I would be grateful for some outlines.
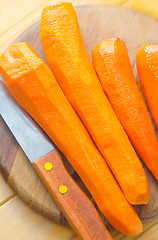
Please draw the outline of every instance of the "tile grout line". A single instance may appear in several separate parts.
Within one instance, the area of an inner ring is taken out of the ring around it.
[[[1,207],[6,203],[12,199],[12,198],[16,196],[14,193],[8,197],[1,202],[0,203],[0,207]]]
[[[6,32],[7,32],[12,28],[17,25],[18,25],[18,23],[29,17],[29,16],[34,14],[34,12],[39,10],[39,8],[40,10],[42,6],[44,6],[43,2],[42,4],[37,7],[30,12],[20,19],[15,23],[7,29],[0,34],[0,36],[6,34]]]
[[[133,1],[134,0],[125,0],[121,5],[126,7],[126,3],[127,4]]]

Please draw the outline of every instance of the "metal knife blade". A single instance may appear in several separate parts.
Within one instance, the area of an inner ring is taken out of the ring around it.
[[[39,126],[23,108],[19,105],[6,86],[3,80],[0,77],[0,113],[2,117],[11,131],[21,147],[31,162],[43,156],[48,153],[54,149],[53,143],[45,133]]]

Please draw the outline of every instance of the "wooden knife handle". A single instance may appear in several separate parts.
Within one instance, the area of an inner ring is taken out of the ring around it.
[[[85,194],[79,187],[71,177],[67,171],[62,160],[61,156],[57,150],[53,150],[48,154],[41,158],[33,162],[33,166],[45,185],[55,201],[63,213],[72,228],[81,239],[88,240],[113,240],[103,223],[97,211],[91,202]]]

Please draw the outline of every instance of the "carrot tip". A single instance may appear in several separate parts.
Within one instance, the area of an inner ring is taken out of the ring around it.
[[[133,237],[137,236],[143,232],[143,225],[140,220],[140,223],[136,226],[137,225],[133,226],[133,231],[131,233],[127,234],[128,236]]]
[[[134,205],[148,204],[149,200],[149,194],[145,193],[143,194],[142,194],[138,196],[137,197],[133,202],[130,203]]]

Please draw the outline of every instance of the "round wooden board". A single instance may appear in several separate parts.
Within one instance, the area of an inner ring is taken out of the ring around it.
[[[89,55],[91,58],[91,51],[100,41],[107,38],[118,37],[122,38],[127,46],[134,73],[141,92],[142,93],[136,70],[135,61],[135,57],[136,49],[145,43],[158,43],[158,21],[142,13],[121,7],[109,6],[101,6],[83,6],[75,8],[77,13],[79,23],[81,31]],[[0,153],[3,157],[0,161],[0,166],[8,183],[21,199],[31,207],[46,217],[58,223],[67,224],[65,219],[34,170],[31,164],[4,123],[2,119],[0,119]],[[151,220],[158,215],[158,185],[154,178],[147,168],[144,166],[147,175],[150,188],[150,200],[148,205],[138,206],[135,208],[142,220]],[[30,27],[17,38],[14,42],[27,41],[41,57],[45,60],[44,54],[40,38],[40,22],[37,22]],[[86,190],[82,182],[74,171],[65,159],[66,166],[68,166],[68,170],[81,187],[85,190],[91,199],[90,195]],[[156,128],[153,121],[155,132],[158,136]],[[107,225],[106,219],[102,216],[105,223]]]

